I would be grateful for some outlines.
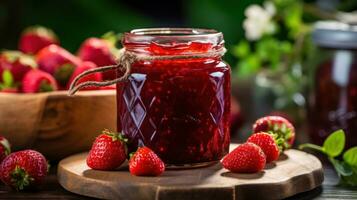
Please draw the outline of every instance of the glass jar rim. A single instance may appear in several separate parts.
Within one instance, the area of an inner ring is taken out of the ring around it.
[[[143,29],[135,29],[128,32],[124,33],[124,43],[128,42],[128,43],[132,42],[137,43],[147,43],[153,41],[164,41],[169,40],[174,38],[179,41],[204,41],[209,42],[216,45],[224,43],[223,36],[222,32],[213,29],[191,28],[145,28]]]

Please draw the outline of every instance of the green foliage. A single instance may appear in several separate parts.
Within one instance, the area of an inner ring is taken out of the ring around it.
[[[276,13],[272,19],[272,22],[275,26],[275,32],[271,34],[266,34],[259,40],[254,42],[250,42],[247,40],[243,40],[233,47],[232,54],[238,58],[237,71],[237,76],[247,76],[252,75],[264,68],[274,71],[280,70],[283,71],[289,71],[294,63],[299,62],[300,56],[296,56],[302,52],[300,48],[304,48],[304,45],[296,45],[302,43],[301,38],[305,37],[309,30],[308,26],[303,21],[303,5],[302,1],[290,0],[273,0],[270,2],[274,3]],[[252,58],[254,58],[255,62],[251,62]]]
[[[345,145],[345,135],[343,131],[344,130],[337,130],[328,137],[324,142],[323,147],[324,151],[327,155],[331,157],[335,157],[339,155],[343,150]]]
[[[348,164],[353,166],[357,166],[357,147],[354,147],[350,149],[344,153],[343,158]]]
[[[353,147],[346,151],[343,155],[343,160],[336,159],[342,152],[345,146],[345,134],[343,130],[338,130],[327,137],[322,147],[314,144],[303,144],[298,147],[301,149],[308,148],[316,150],[323,153],[328,156],[329,161],[331,162],[340,178],[340,184],[343,185],[353,186],[357,186],[357,147]]]

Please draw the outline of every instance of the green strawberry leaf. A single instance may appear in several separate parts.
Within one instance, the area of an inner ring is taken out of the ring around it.
[[[345,135],[344,131],[340,129],[331,134],[324,142],[323,147],[324,152],[329,156],[331,157],[335,157],[339,155],[343,151],[345,144]]]
[[[2,74],[3,83],[3,87],[11,87],[13,85],[14,81],[12,74],[10,71],[11,70],[4,70]]]
[[[329,157],[330,162],[332,163],[335,169],[340,176],[351,176],[353,173],[352,168],[345,162],[337,160],[331,157]]]
[[[357,167],[357,147],[352,147],[354,148],[351,148],[344,153],[343,158],[345,162],[352,166]]]

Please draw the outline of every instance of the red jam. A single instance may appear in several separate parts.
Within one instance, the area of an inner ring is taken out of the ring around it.
[[[229,133],[230,103],[230,67],[222,61],[220,57],[212,57],[210,58],[198,58],[152,61],[140,61],[133,64],[131,70],[131,74],[128,81],[117,85],[118,128],[129,140],[129,151],[135,151],[138,146],[145,145],[154,150],[166,164],[180,165],[185,164],[195,164],[216,161],[220,160],[228,151],[230,139]],[[175,55],[203,53],[219,47],[211,43],[197,42],[193,41],[184,43],[168,42],[161,44],[152,41],[147,44],[127,43],[124,38],[124,45],[127,50],[133,50],[145,52],[150,55]]]
[[[347,147],[349,147],[357,145],[357,65],[357,51],[342,52],[335,51],[332,59],[328,59],[319,65],[314,78],[315,82],[313,90],[314,93],[311,95],[309,105],[309,131],[312,138],[315,143],[322,144],[329,134],[339,129],[343,129],[346,134],[346,141]],[[346,62],[346,60],[351,60],[351,62]]]

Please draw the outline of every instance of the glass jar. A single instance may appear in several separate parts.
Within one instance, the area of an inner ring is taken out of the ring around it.
[[[338,129],[343,129],[346,134],[346,142],[347,146],[353,146],[357,145],[357,27],[339,22],[320,22],[316,24],[313,34],[313,40],[318,49],[314,58],[313,68],[310,69],[310,84],[308,108],[309,128],[309,132],[311,137],[315,143],[322,144],[325,138],[334,131]]]
[[[140,146],[147,146],[156,152],[168,166],[200,166],[219,161],[229,150],[230,137],[229,133],[230,107],[230,67],[218,56],[213,57],[176,59],[170,60],[136,61],[131,65],[131,74],[126,82],[117,84],[118,129],[129,139],[129,152],[135,151]],[[194,56],[198,54],[221,51],[225,47],[222,33],[212,30],[201,29],[165,28],[159,29],[140,29],[125,33],[122,43],[126,50],[137,54],[158,56],[163,55],[185,55]]]

